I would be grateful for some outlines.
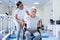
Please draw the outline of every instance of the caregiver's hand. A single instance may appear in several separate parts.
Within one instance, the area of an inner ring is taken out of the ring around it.
[[[16,21],[20,24],[22,24],[24,22],[21,20]]]

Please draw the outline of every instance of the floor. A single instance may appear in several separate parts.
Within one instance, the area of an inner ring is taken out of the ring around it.
[[[42,40],[60,40],[60,39],[59,39],[54,36],[53,36],[52,32],[46,31],[42,31],[41,35],[44,36],[48,36],[48,38],[42,38]],[[15,39],[9,39],[12,40],[17,40]],[[21,40],[21,39],[20,38],[20,40]]]
[[[49,37],[47,38],[42,38],[42,40],[60,40],[60,39],[59,39],[54,36],[53,35],[51,32],[46,32],[41,34]]]

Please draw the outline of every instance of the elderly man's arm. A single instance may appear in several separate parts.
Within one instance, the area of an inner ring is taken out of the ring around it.
[[[30,12],[28,11],[26,11],[27,15],[31,16],[30,15]]]

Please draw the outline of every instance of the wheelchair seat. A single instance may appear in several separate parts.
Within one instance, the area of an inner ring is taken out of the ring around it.
[[[42,40],[41,33],[39,29],[41,29],[41,27],[37,27],[37,30],[40,34],[40,39],[38,40]],[[32,34],[30,36],[30,39],[32,40],[36,37]],[[24,36],[25,32],[26,30],[27,32],[27,28],[24,28],[23,31],[23,37],[26,37]],[[27,24],[24,25],[27,27]]]

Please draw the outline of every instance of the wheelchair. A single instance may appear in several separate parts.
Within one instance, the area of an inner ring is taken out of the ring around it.
[[[40,29],[42,27],[37,27],[37,30],[40,34],[40,39],[38,40],[42,40]],[[24,35],[25,35],[25,31],[27,31],[26,27],[25,29],[24,27],[23,32],[23,40],[27,39],[26,38]],[[36,37],[32,34],[30,36],[30,39],[32,40]],[[27,28],[26,24],[25,25]]]

